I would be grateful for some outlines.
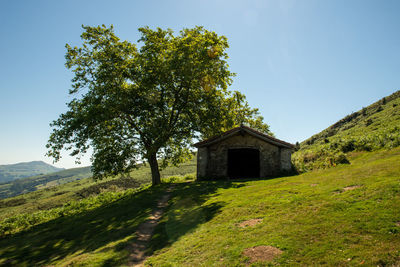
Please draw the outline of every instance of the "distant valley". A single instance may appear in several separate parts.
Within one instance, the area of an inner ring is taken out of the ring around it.
[[[92,175],[90,166],[86,167],[67,169],[62,169],[54,168],[60,170],[58,171],[49,173],[15,180],[7,182],[0,183],[0,199],[8,198],[19,195],[25,193],[36,191],[36,190],[54,186],[59,185],[81,179],[91,177]]]
[[[42,175],[57,172],[65,169],[63,168],[58,168],[46,163],[42,161],[33,161],[31,162],[25,162],[14,164],[0,165],[0,183],[12,181],[19,179],[38,175]]]

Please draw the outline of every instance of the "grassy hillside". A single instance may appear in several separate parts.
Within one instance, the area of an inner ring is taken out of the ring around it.
[[[351,114],[319,133],[306,140],[300,144],[300,150],[293,155],[293,161],[298,170],[302,172],[314,169],[331,167],[343,163],[350,163],[346,153],[353,151],[374,151],[383,148],[393,148],[400,145],[400,90],[391,95],[382,99],[359,111]]]
[[[325,265],[338,266],[358,265],[371,266],[387,266],[400,264],[400,167],[400,148],[387,151],[361,152],[348,155],[352,164],[329,169],[316,171],[296,176],[265,180],[247,180],[211,182],[183,182],[176,185],[170,204],[157,228],[148,252],[151,256],[145,264],[154,266],[235,266],[248,264],[250,259],[242,254],[246,248],[263,245],[279,248],[283,253],[271,263],[287,266]],[[0,244],[0,263],[22,265],[91,266],[106,266],[125,265],[129,252],[129,243],[135,239],[134,233],[138,225],[145,220],[166,188],[166,184],[152,188],[144,187],[117,192],[106,192],[45,211],[16,216],[0,223],[3,234]],[[241,228],[243,221],[257,219],[258,224]],[[266,263],[253,263],[263,267]]]
[[[27,177],[38,175],[51,173],[63,170],[62,168],[57,168],[53,166],[42,161],[31,161],[33,162],[28,162],[6,165],[0,165],[0,183],[5,182],[11,181],[22,178]]]
[[[56,182],[60,184],[60,180],[49,181],[37,179],[40,183],[40,190],[1,200],[0,201],[0,220],[23,214],[31,214],[35,212],[43,212],[50,209],[63,207],[65,203],[73,201],[80,201],[90,197],[94,197],[104,192],[120,192],[127,189],[140,187],[151,182],[151,174],[149,166],[145,165],[131,172],[130,177],[114,177],[97,182],[90,178],[86,178],[56,186],[49,186]],[[168,167],[160,172],[163,179],[170,176],[182,176],[190,174],[193,176],[196,170],[195,157],[190,161],[185,163],[178,167]],[[87,170],[86,175],[90,175],[90,169],[86,166],[85,168],[71,169],[59,172],[65,174],[65,178],[61,178],[61,180],[76,179],[77,176],[86,174],[82,170]],[[20,180],[30,182],[30,178]],[[2,184],[0,186],[0,192],[3,192]],[[32,179],[34,184],[37,181]],[[76,176],[68,176],[74,174]]]
[[[148,259],[147,263],[153,266],[182,266],[186,265],[219,266],[229,266],[246,265],[250,260],[241,253],[247,248],[263,245],[277,247],[284,253],[272,263],[287,266],[316,266],[320,265],[337,266],[350,266],[363,264],[367,266],[388,266],[400,263],[400,163],[400,148],[390,151],[366,152],[350,156],[353,164],[340,166],[332,169],[316,171],[292,177],[286,177],[261,181],[248,181],[182,184],[176,192],[173,202],[159,227],[151,249],[154,255]],[[252,219],[260,219],[261,223],[248,227],[240,227],[241,223]]]
[[[164,181],[177,182],[170,203],[156,229],[147,252],[149,257],[145,263],[150,266],[259,266],[272,265],[295,266],[325,265],[332,266],[400,266],[400,120],[400,91],[346,117],[320,133],[303,142],[292,158],[300,171],[315,170],[300,175],[266,180],[249,180],[188,182],[194,175],[196,165],[194,159],[178,168],[167,168],[162,174]],[[147,219],[168,186],[164,184],[150,188],[150,169],[144,166],[131,173],[132,178],[116,177],[97,182],[90,179],[84,179],[53,187],[46,183],[41,190],[0,201],[0,265],[43,266],[124,266],[128,261],[130,244],[136,239],[135,232],[138,226]],[[275,250],[279,255],[270,262],[258,262],[244,252],[259,245]],[[164,178],[178,174],[181,178]]]
[[[12,197],[41,189],[48,188],[56,186],[77,180],[82,180],[80,179],[91,177],[92,175],[90,167],[83,167],[79,168],[75,168],[64,170],[50,174],[34,176],[32,177],[20,179],[13,181],[4,183],[0,183],[0,199],[3,199]],[[173,175],[186,175],[184,174],[195,172],[195,159],[193,158],[191,162],[183,164],[179,168],[171,167],[166,168],[161,173],[162,177],[167,177]],[[142,182],[149,182],[148,178],[150,177],[151,173],[150,169],[146,166],[135,170],[133,175]],[[87,184],[85,181],[83,184]]]
[[[50,187],[85,178],[91,177],[92,175],[90,167],[84,167],[80,168],[75,168],[64,170],[49,174],[41,175],[25,178],[20,179],[6,183],[0,184],[0,199],[8,198],[11,197],[30,192],[36,191],[36,190]]]

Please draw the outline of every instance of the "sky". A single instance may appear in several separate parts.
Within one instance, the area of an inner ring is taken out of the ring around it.
[[[300,142],[328,127],[345,116],[362,108],[400,89],[400,1],[341,0],[296,0],[252,1],[220,0],[192,1],[188,0],[106,1],[75,0],[61,1],[43,1],[1,0],[0,8],[0,165],[37,160],[53,163],[52,159],[45,156],[45,147],[51,131],[50,123],[67,110],[66,105],[71,99],[68,93],[73,75],[65,66],[65,43],[80,46],[81,25],[114,25],[115,32],[121,39],[136,43],[140,37],[137,29],[146,25],[152,28],[170,28],[175,31],[200,25],[228,38],[230,47],[228,51],[230,70],[237,74],[230,89],[240,91],[246,95],[250,106],[257,108],[276,137],[291,143]],[[55,166],[67,168],[78,167],[68,153],[63,153],[63,157]],[[90,156],[85,156],[80,166],[90,165]]]

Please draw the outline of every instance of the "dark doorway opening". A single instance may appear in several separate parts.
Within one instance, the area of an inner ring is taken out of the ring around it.
[[[260,157],[258,149],[246,148],[228,149],[228,176],[231,178],[260,178]]]

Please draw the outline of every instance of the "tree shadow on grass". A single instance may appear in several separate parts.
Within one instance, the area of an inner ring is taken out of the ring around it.
[[[168,246],[169,246],[182,236],[193,231],[202,224],[207,222],[217,215],[226,204],[225,202],[215,202],[207,204],[203,204],[210,198],[211,195],[216,196],[218,189],[238,188],[246,185],[240,181],[202,181],[200,182],[195,182],[178,184],[175,189],[168,208],[167,209],[155,230],[147,252],[148,257],[156,251]]]
[[[9,235],[0,239],[0,259],[5,260],[5,265],[30,266],[36,266],[47,265],[73,254],[76,256],[91,252],[106,246],[112,242],[123,242],[118,245],[110,246],[114,249],[120,248],[122,243],[127,243],[126,237],[133,235],[137,227],[142,221],[146,219],[151,211],[155,206],[158,198],[163,192],[163,187],[158,187],[145,190],[136,194],[128,195],[121,199],[92,210],[69,216],[61,217],[35,226],[27,230],[15,234]],[[114,259],[114,263],[125,260],[124,259]]]
[[[168,185],[163,185],[145,190],[139,193],[129,195],[119,200],[92,210],[69,216],[61,217],[35,226],[27,230],[0,238],[0,263],[3,259],[3,266],[39,266],[53,264],[57,261],[72,255],[70,264],[95,261],[96,265],[109,266],[122,265],[126,263],[129,254],[126,248],[135,238],[134,234],[139,224],[145,221],[156,206],[157,201],[164,193]],[[157,228],[149,251],[152,251],[174,241],[181,236],[195,228],[199,225],[211,219],[223,207],[224,203],[213,203],[209,205],[201,205],[220,188],[241,187],[240,183],[232,182],[196,182],[176,184],[172,199],[174,206],[182,204],[186,211],[191,207],[189,213],[177,214],[163,218]],[[108,253],[110,254],[102,255],[102,260],[94,259],[97,252]],[[170,224],[164,221],[170,219]],[[175,227],[175,222],[180,222]]]

